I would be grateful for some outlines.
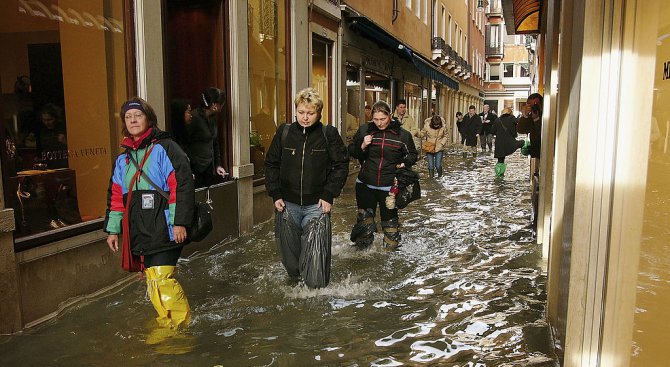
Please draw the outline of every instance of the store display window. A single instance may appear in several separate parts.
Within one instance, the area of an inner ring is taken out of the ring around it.
[[[254,179],[263,179],[264,156],[270,144],[278,126],[292,118],[287,111],[287,100],[291,98],[287,93],[287,50],[286,31],[287,27],[286,14],[286,1],[256,0],[248,0],[249,48],[249,80],[251,111],[250,126],[250,159],[254,166]]]
[[[0,44],[3,51],[0,55],[0,103],[2,154],[2,175],[5,207],[14,209],[16,222],[16,240],[102,221],[105,214],[107,189],[113,160],[119,151],[121,124],[117,110],[127,96],[126,51],[123,1],[92,0],[88,1],[9,0],[0,2]]]

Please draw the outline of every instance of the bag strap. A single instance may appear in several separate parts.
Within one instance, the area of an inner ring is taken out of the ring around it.
[[[149,151],[145,155],[140,165],[138,165],[137,160],[131,155],[127,149],[127,155],[129,156],[130,160],[134,165],[136,167],[137,171],[142,177],[144,179],[157,191],[166,199],[169,201],[169,194],[156,185],[145,173],[142,169],[145,161],[147,157],[150,153],[153,148],[153,144]],[[134,182],[136,178],[132,181]],[[137,177],[137,172],[136,175]]]
[[[293,123],[286,123],[282,129],[281,138],[282,147],[284,147],[286,141],[290,126]],[[322,123],[322,133],[326,142],[327,146],[328,144],[328,139],[326,133],[327,127],[328,126]]]

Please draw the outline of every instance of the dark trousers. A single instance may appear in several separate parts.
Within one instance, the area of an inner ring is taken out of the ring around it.
[[[371,209],[374,213],[378,204],[379,206],[380,217],[382,221],[387,221],[398,217],[398,209],[390,209],[386,208],[385,200],[389,193],[386,191],[368,188],[366,184],[362,183],[356,183],[356,200],[358,209]]]
[[[183,247],[179,247],[174,249],[164,251],[149,255],[144,255],[144,264],[145,268],[156,266],[176,266],[177,262],[179,258]]]

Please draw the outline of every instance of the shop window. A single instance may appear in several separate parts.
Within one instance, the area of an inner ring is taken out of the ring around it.
[[[422,114],[422,108],[424,89],[419,86],[405,82],[404,91],[404,97],[407,107],[407,114],[412,118],[403,123],[403,128],[413,133],[418,132],[418,122]]]
[[[287,101],[291,99],[287,94],[286,39],[286,1],[250,0],[248,4],[249,24],[249,81],[251,110],[250,129],[250,159],[254,167],[254,179],[264,178],[264,155],[269,147],[276,130],[279,125],[293,119],[287,112]]]
[[[63,7],[52,1],[27,0],[23,1],[3,1],[0,7],[0,41],[3,51],[0,55],[0,111],[3,127],[0,131],[3,147],[1,156],[5,206],[15,210],[17,244],[25,238],[56,232],[61,233],[69,228],[87,228],[87,224],[100,223],[105,214],[107,189],[113,160],[119,152],[122,123],[117,112],[127,96],[125,39],[127,27],[123,22],[124,12],[122,1],[90,0]]]
[[[365,79],[365,104],[371,106],[377,101],[381,100],[386,102],[390,104],[390,87],[391,83],[390,79],[384,76],[370,72],[366,72]]]
[[[360,71],[359,67],[347,65],[346,70],[346,97],[345,134],[347,142],[349,144],[361,124],[371,120],[368,114],[371,110],[371,104],[365,104],[363,119],[360,118],[361,114],[361,94]]]
[[[166,73],[165,93],[170,104],[167,116],[166,128],[187,153],[200,151],[201,139],[191,140],[187,126],[192,121],[186,122],[184,111],[190,105],[193,115],[203,116],[204,112],[199,108],[204,108],[202,94],[208,87],[216,87],[226,91],[227,87],[224,64],[226,49],[219,46],[224,42],[219,30],[225,27],[225,20],[222,15],[223,0],[193,0],[188,2],[178,1],[165,1],[164,25]],[[209,118],[217,120],[217,145],[213,154],[217,156],[225,170],[230,171],[231,124],[225,122],[228,115],[228,104],[223,102],[220,112]],[[207,37],[194,37],[194,35],[211,35]]]
[[[320,94],[324,104],[322,114],[322,123],[331,123],[332,113],[330,104],[332,89],[332,42],[328,40],[313,35],[312,40],[312,87],[316,89]]]

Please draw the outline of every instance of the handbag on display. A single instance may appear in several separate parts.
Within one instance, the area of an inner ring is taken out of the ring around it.
[[[207,197],[205,202],[195,201],[192,222],[187,228],[187,240],[197,242],[202,241],[213,230],[213,224],[211,214],[213,208],[211,205],[212,201],[209,194],[209,186],[206,192]],[[134,157],[129,153],[130,160],[136,167],[146,181],[169,202],[169,194],[156,185],[139,167]]]

